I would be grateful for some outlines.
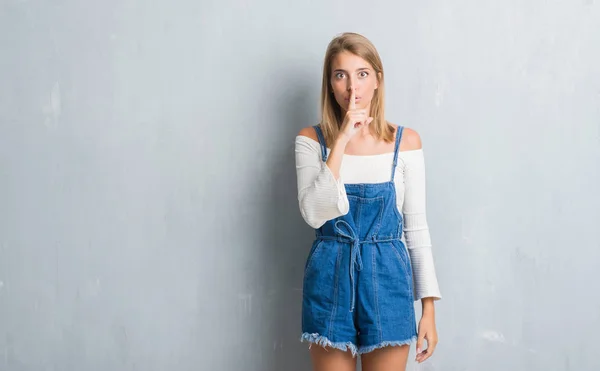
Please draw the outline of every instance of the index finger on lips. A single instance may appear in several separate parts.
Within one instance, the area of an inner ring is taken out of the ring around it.
[[[355,94],[355,88],[352,88],[351,91],[349,101],[349,109],[352,110],[356,109],[356,105],[355,103],[356,99]]]

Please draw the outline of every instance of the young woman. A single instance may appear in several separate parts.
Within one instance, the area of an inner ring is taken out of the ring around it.
[[[310,346],[311,358],[315,371],[343,371],[356,370],[356,355],[360,354],[363,371],[405,370],[410,344],[417,339],[417,361],[422,362],[431,356],[437,343],[434,301],[441,298],[436,276],[426,216],[424,160],[420,137],[414,130],[389,123],[384,118],[384,72],[378,52],[369,40],[355,33],[345,33],[333,39],[328,46],[324,63],[321,106],[322,116],[320,125],[302,129],[296,139],[295,146],[299,204],[302,217],[317,233],[306,262],[303,289],[302,320],[302,340],[319,346]],[[417,329],[414,308],[415,300],[421,300],[423,311]],[[401,240],[404,233],[406,246]],[[423,349],[425,339],[428,347]]]

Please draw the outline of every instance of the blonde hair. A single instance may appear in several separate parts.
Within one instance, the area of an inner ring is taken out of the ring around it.
[[[394,139],[395,128],[385,120],[384,109],[385,105],[384,98],[384,73],[381,59],[374,45],[365,37],[359,34],[347,32],[335,37],[329,44],[324,58],[321,97],[321,121],[320,125],[327,143],[331,145],[339,133],[342,122],[342,110],[332,93],[331,80],[331,66],[335,57],[340,53],[346,51],[360,57],[369,63],[375,71],[375,75],[378,80],[378,87],[375,91],[371,104],[370,115],[374,120],[369,124],[371,133],[376,138],[391,143]]]

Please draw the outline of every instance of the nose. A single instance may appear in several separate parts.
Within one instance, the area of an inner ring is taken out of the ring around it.
[[[354,77],[352,77],[348,79],[347,91],[350,92],[356,89],[356,80],[355,82]]]

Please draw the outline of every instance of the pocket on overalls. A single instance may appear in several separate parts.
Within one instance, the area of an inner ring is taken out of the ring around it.
[[[315,256],[316,255],[317,255],[319,251],[320,245],[321,247],[324,241],[322,240],[315,240],[308,255],[305,264],[304,271],[305,275],[314,260]]]
[[[410,279],[411,277],[410,265],[409,258],[407,250],[403,246],[403,245],[398,246],[394,243],[391,243],[392,247],[395,254],[397,258],[400,262],[407,279]]]
[[[402,243],[390,243],[391,247],[401,268],[401,273],[405,280],[406,287],[410,295],[412,295],[412,272],[410,263],[410,259],[408,255],[408,252]]]
[[[339,244],[335,241],[325,241],[321,240],[315,245],[308,257],[304,274],[303,291],[304,298],[310,302],[317,304],[320,308],[327,307],[333,304],[333,299],[336,283],[336,273],[338,261]]]

